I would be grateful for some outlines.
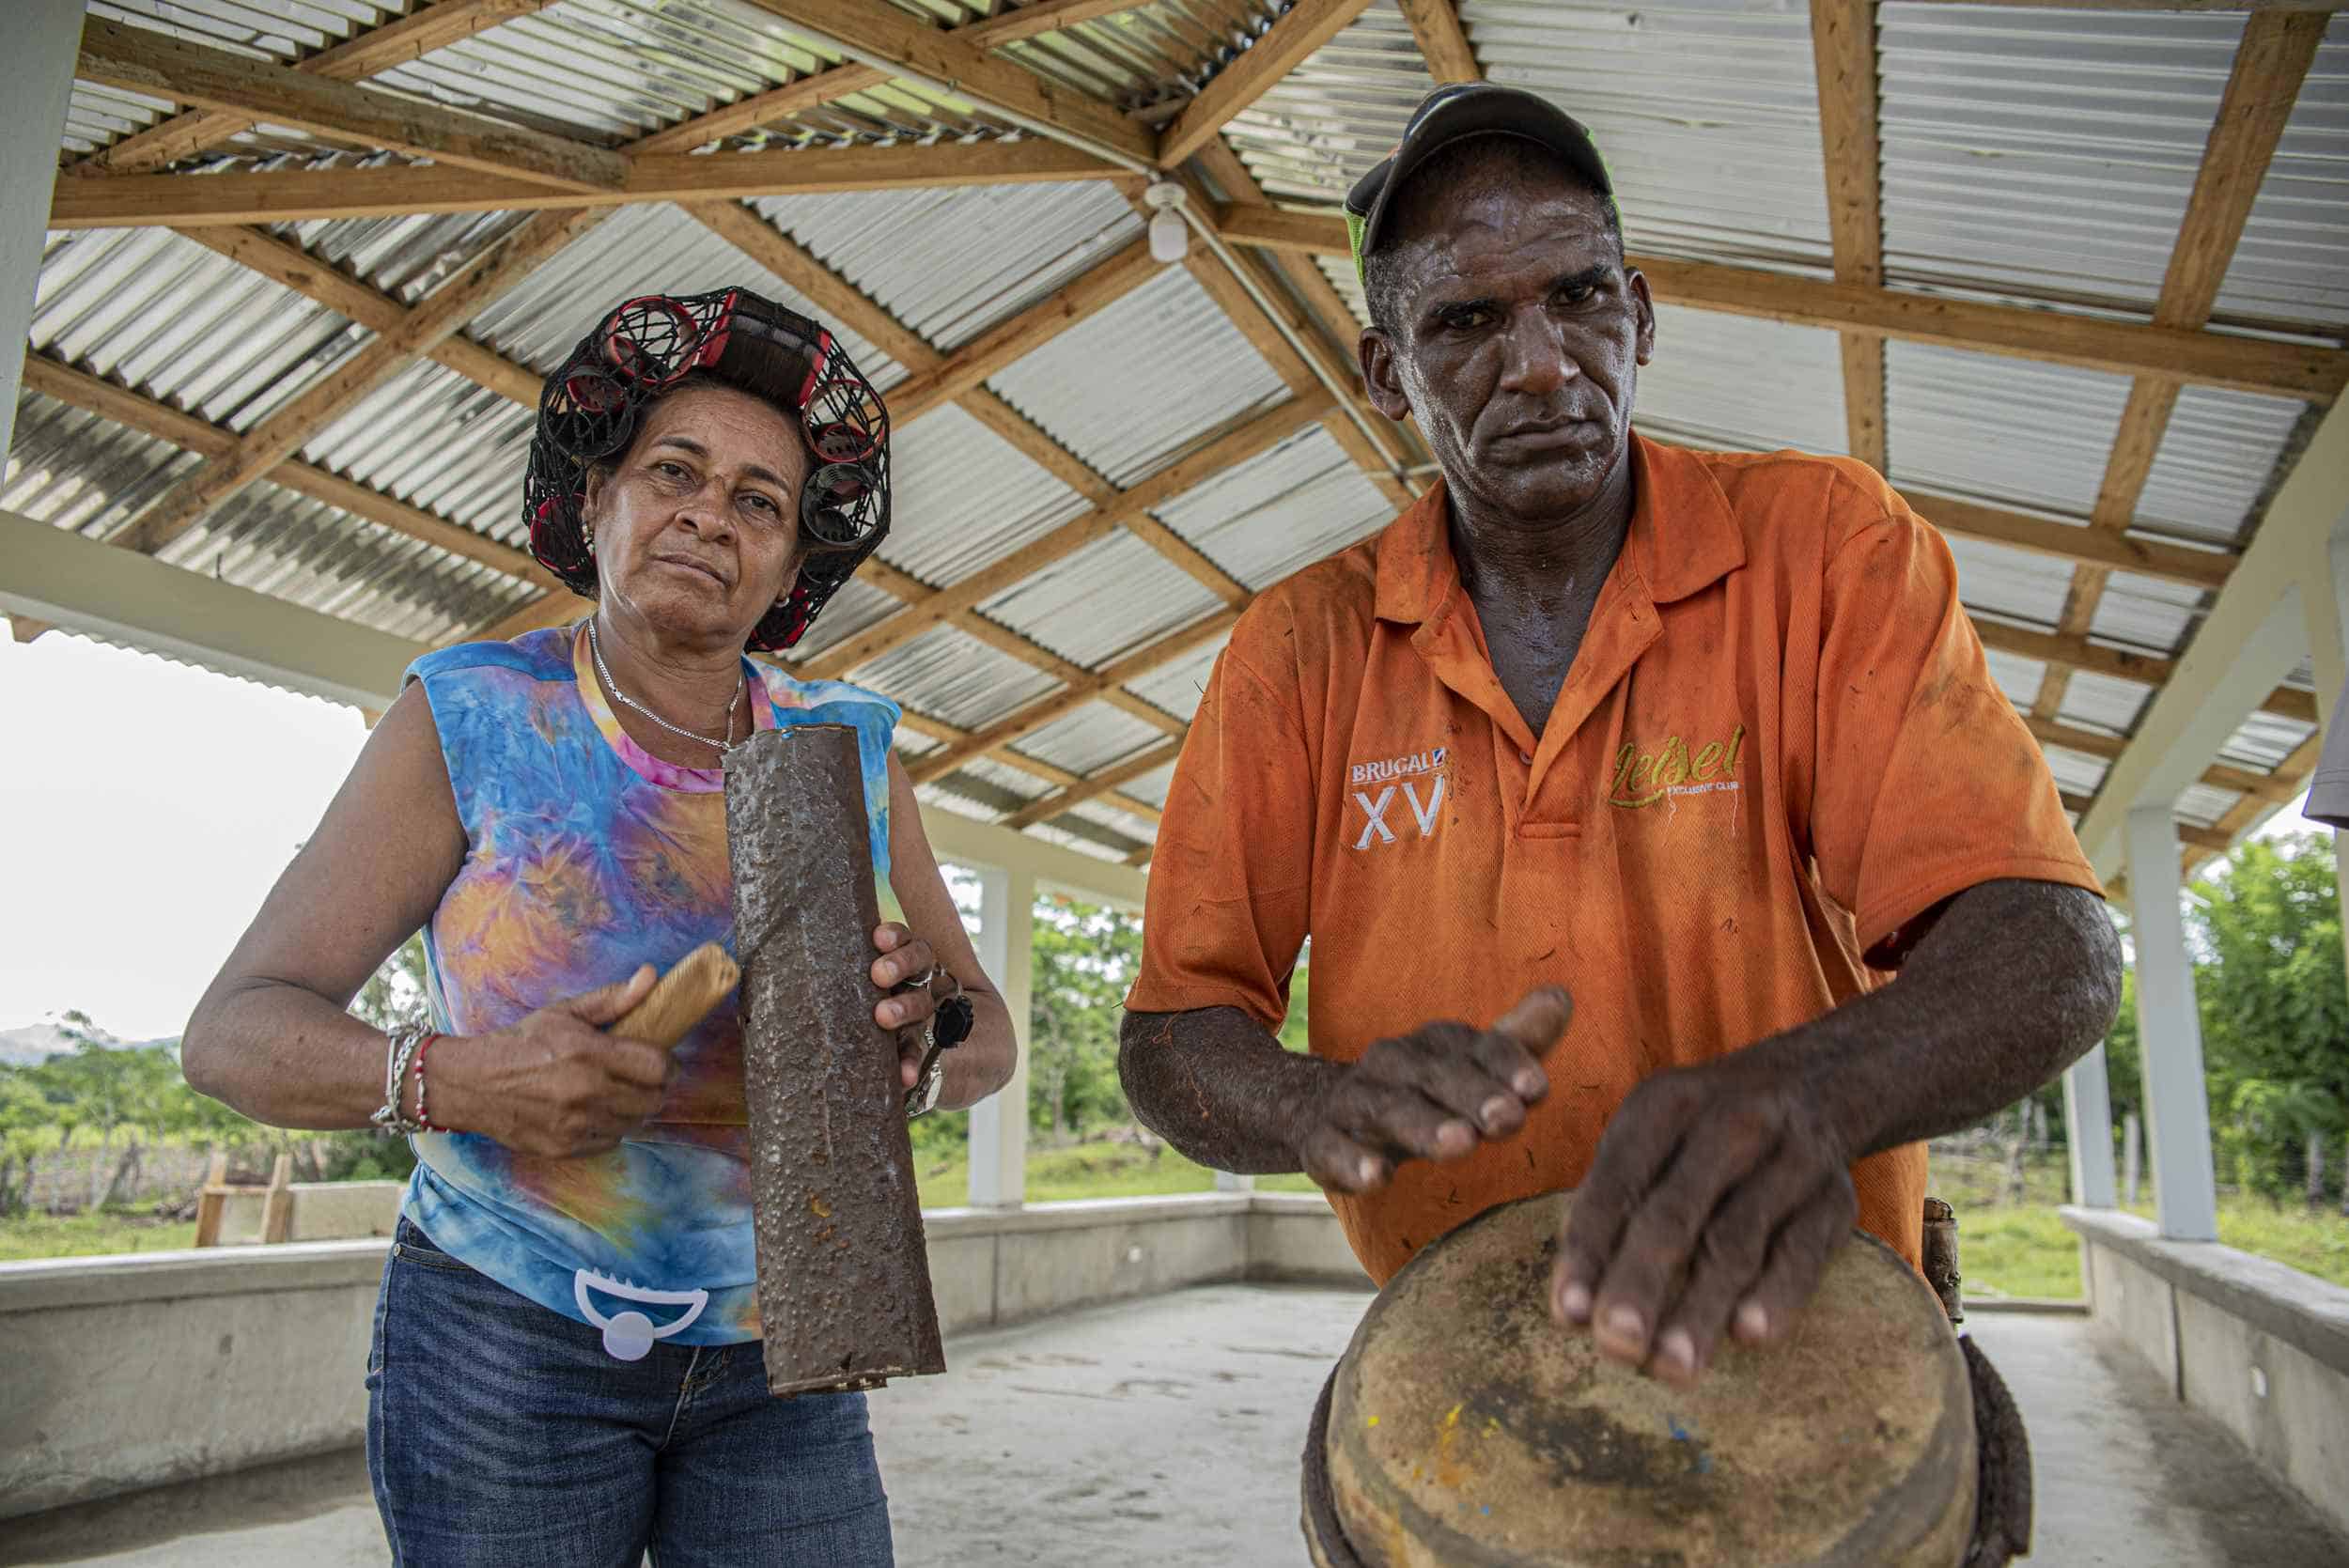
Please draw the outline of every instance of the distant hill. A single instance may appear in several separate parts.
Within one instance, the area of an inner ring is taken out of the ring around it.
[[[74,1041],[56,1024],[46,1021],[0,1032],[0,1065],[35,1066],[54,1056],[74,1050]],[[110,1048],[136,1048],[149,1045],[176,1043],[172,1037],[139,1041],[125,1041],[95,1026],[87,1032],[97,1042]]]

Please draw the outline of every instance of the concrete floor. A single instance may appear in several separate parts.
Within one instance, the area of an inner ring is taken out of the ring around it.
[[[950,1375],[896,1385],[872,1400],[901,1563],[1068,1568],[1114,1560],[1147,1568],[1301,1568],[1307,1560],[1297,1532],[1298,1456],[1312,1400],[1369,1298],[1362,1293],[1232,1285],[1196,1289],[962,1338],[949,1343]],[[2083,1317],[1976,1314],[1969,1327],[2015,1390],[2033,1440],[2039,1497],[2034,1560],[2072,1568],[2349,1564],[2349,1545],[2258,1469],[2217,1426],[2170,1400],[2158,1379],[2128,1352],[2102,1343]],[[0,1525],[0,1563],[85,1563],[137,1568],[380,1568],[386,1557],[359,1454],[346,1453]]]

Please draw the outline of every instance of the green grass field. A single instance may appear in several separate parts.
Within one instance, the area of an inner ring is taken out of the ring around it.
[[[1996,1160],[1937,1157],[1929,1189],[1955,1204],[1960,1218],[1960,1261],[1968,1296],[2077,1299],[2081,1294],[2077,1237],[2058,1219],[2054,1206],[2064,1201],[2062,1167],[2052,1160],[2026,1168],[2023,1204],[2004,1204],[2005,1172]],[[1130,1143],[1097,1142],[1030,1151],[1026,1196],[1032,1203],[1094,1198],[1150,1196],[1211,1190],[1213,1173],[1168,1148],[1146,1149]],[[36,1215],[0,1221],[0,1261],[159,1250],[191,1246],[194,1221],[160,1219],[148,1209],[123,1207],[98,1214],[65,1217]],[[2349,1219],[2240,1196],[2220,1199],[2220,1240],[2229,1246],[2280,1261],[2318,1278],[2349,1286]],[[918,1159],[917,1183],[925,1207],[957,1207],[967,1197],[968,1162],[959,1151]],[[1258,1177],[1259,1190],[1313,1192],[1317,1189],[1302,1175]],[[2150,1203],[2136,1210],[2151,1219]]]

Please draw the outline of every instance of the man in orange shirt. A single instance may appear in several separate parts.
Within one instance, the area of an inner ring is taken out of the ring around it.
[[[1136,1114],[1187,1155],[1230,1172],[1307,1171],[1328,1190],[1360,1258],[1382,1284],[1420,1248],[1498,1202],[1579,1187],[1549,1306],[1615,1357],[1681,1382],[1698,1376],[1724,1332],[1755,1343],[1781,1336],[1855,1220],[1918,1261],[1926,1137],[1968,1125],[2037,1087],[2103,1036],[2118,1002],[2119,946],[2037,747],[1989,675],[1943,542],[1872,469],[1851,460],[1700,453],[1661,446],[1632,430],[1633,387],[1656,338],[1647,283],[1626,264],[1609,176],[1582,127],[1531,94],[1480,85],[1439,90],[1347,203],[1372,318],[1359,351],[1370,396],[1390,418],[1416,417],[1443,479],[1379,536],[1263,593],[1239,622],[1204,698],[1170,792],[1150,879],[1143,963],[1124,1028],[1120,1067]],[[1279,1048],[1289,973],[1312,938],[1311,1056]]]

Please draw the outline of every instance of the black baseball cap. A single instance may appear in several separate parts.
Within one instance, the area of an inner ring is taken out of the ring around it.
[[[1364,256],[1377,244],[1393,195],[1409,175],[1442,147],[1469,136],[1496,133],[1527,138],[1557,154],[1595,187],[1619,223],[1611,179],[1588,128],[1533,92],[1486,83],[1445,85],[1428,95],[1415,110],[1394,151],[1354,184],[1344,204],[1358,279],[1362,275]]]

